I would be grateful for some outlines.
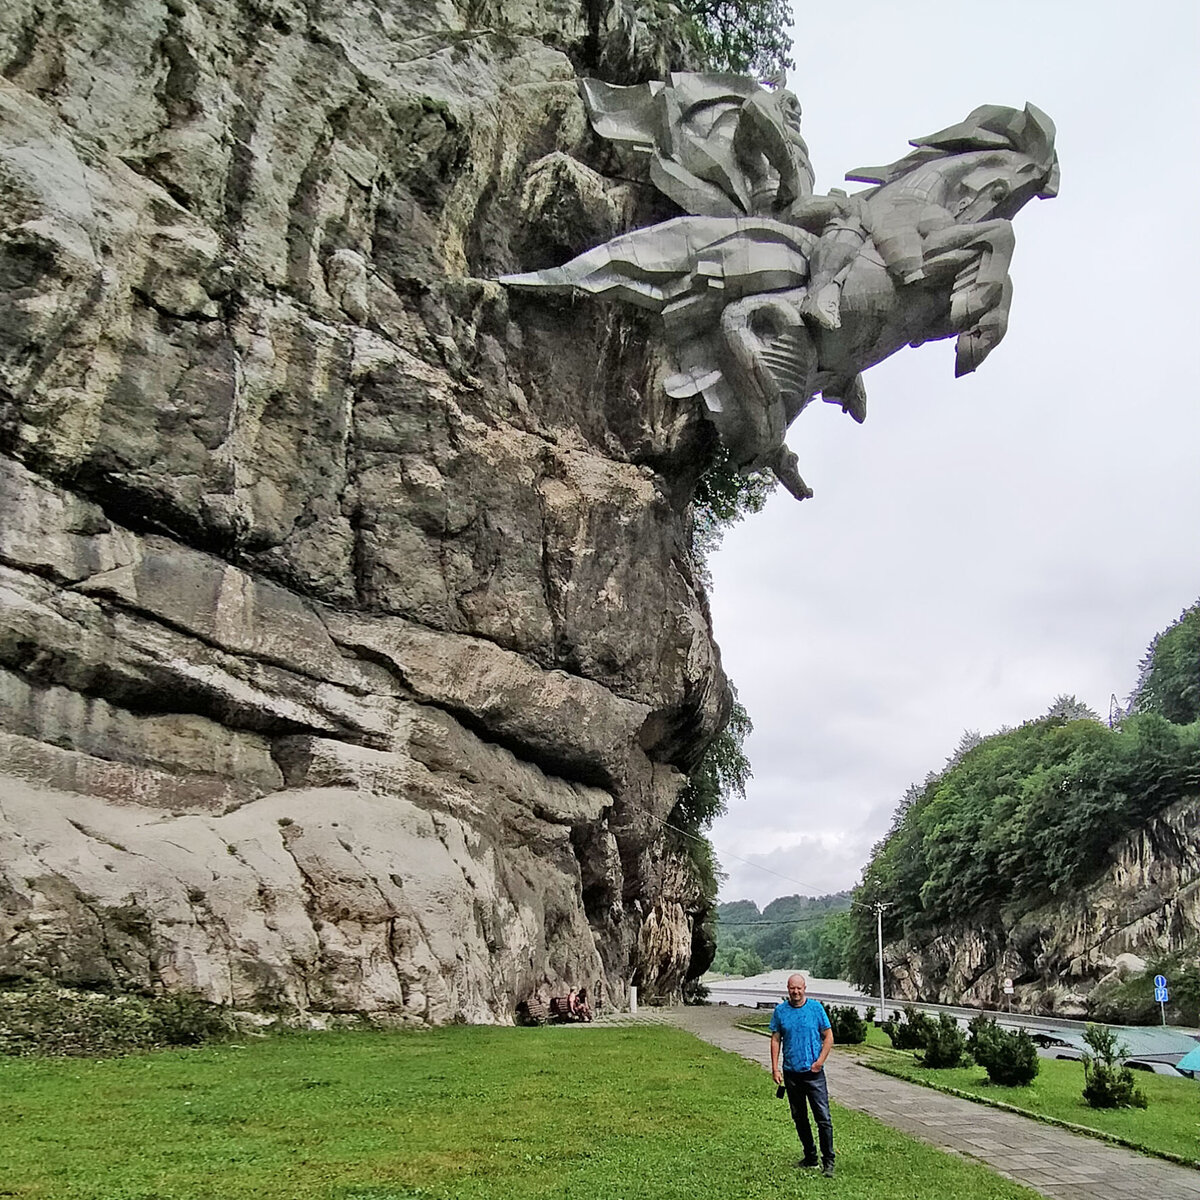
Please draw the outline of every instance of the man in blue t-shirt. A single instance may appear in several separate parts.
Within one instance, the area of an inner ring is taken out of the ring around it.
[[[803,1167],[821,1166],[824,1176],[834,1176],[833,1135],[827,1088],[823,1067],[833,1044],[833,1034],[828,1016],[821,1002],[806,997],[806,978],[797,972],[787,979],[788,1000],[776,1006],[770,1022],[772,1075],[776,1083],[785,1086],[793,1120],[804,1150]],[[820,1151],[818,1158],[807,1113],[810,1104],[817,1125]],[[781,1047],[783,1052],[782,1066],[780,1060]]]

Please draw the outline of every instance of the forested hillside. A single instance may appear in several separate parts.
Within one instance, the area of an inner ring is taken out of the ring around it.
[[[719,905],[717,909],[717,954],[711,970],[719,973],[745,976],[771,969],[802,968],[819,977],[838,977],[843,966],[844,948],[849,932],[848,916],[851,897],[847,891],[813,898],[797,895],[776,898],[760,912],[754,901],[741,900]]]
[[[1166,813],[1189,812],[1200,793],[1200,601],[1151,642],[1126,712],[1105,724],[1070,698],[1060,698],[1045,715],[985,738],[969,734],[945,768],[909,791],[897,809],[890,833],[874,848],[848,917],[847,976],[868,986],[877,972],[875,923],[868,905],[877,900],[888,902],[883,934],[892,947],[884,958],[905,958],[909,987],[934,992],[953,969],[955,936],[968,929],[977,941],[969,986],[1007,954],[1006,971],[1033,974],[1051,970],[1053,932],[1033,925],[1023,933],[1030,945],[1018,945],[1008,936],[1024,918],[1079,894],[1110,870],[1115,851]],[[1148,908],[1124,934],[1128,949],[1145,958],[1180,952],[1200,941],[1200,930],[1184,908],[1156,921]],[[1100,925],[1081,940],[1080,989],[1085,992],[1104,970]],[[1162,853],[1195,854],[1187,835],[1176,851],[1155,835]],[[1152,898],[1164,913],[1171,898],[1164,892]],[[1194,892],[1196,879],[1179,881]]]

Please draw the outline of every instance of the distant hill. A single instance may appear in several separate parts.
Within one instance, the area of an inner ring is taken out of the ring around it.
[[[817,897],[794,895],[776,898],[760,910],[753,901],[737,900],[717,906],[717,954],[711,969],[715,972],[738,975],[752,975],[768,969],[803,968],[819,976],[841,977],[851,892],[845,891]]]

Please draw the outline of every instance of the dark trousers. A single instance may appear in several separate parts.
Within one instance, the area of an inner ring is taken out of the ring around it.
[[[817,1156],[807,1110],[810,1105],[817,1127],[820,1149],[820,1157],[823,1165],[830,1165],[834,1162],[833,1132],[825,1073],[823,1069],[815,1073],[783,1071],[783,1077],[792,1117],[807,1160],[815,1160]]]

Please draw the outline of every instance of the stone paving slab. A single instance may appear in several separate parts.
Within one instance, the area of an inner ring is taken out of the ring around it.
[[[1025,1118],[954,1097],[870,1070],[854,1061],[849,1052],[836,1049],[826,1066],[831,1098],[837,1103],[866,1113],[929,1144],[984,1162],[997,1172],[1056,1200],[1200,1200],[1200,1172]],[[749,1016],[749,1010],[720,1006],[698,1006],[668,1010],[672,1023],[708,1042],[769,1069],[769,1039],[735,1027],[735,1022]]]

